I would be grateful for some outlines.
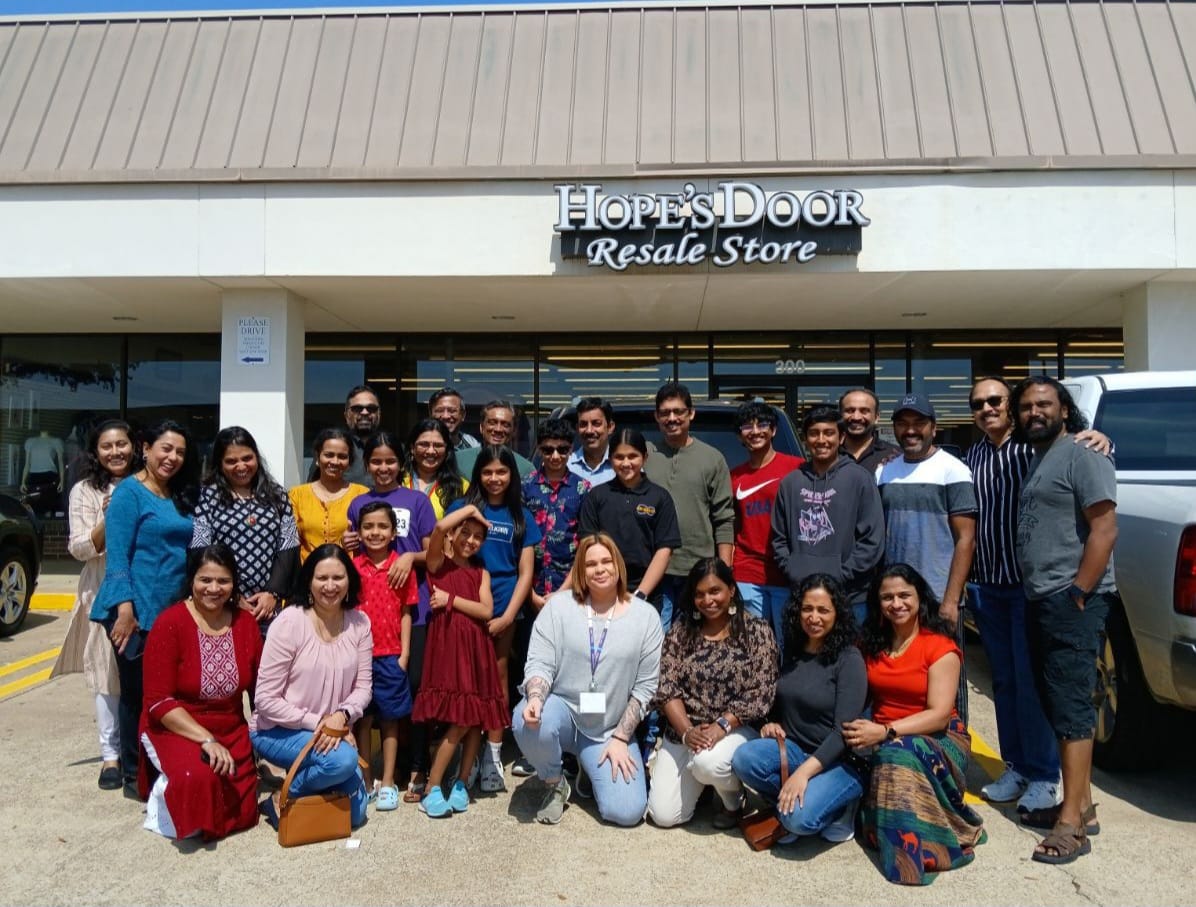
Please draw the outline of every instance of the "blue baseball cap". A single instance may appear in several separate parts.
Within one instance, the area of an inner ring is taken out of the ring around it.
[[[929,399],[922,395],[914,393],[902,396],[894,407],[892,418],[895,420],[902,411],[910,411],[930,419],[932,421],[937,421],[935,410]]]

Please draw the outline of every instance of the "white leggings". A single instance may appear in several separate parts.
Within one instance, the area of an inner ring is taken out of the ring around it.
[[[95,694],[96,718],[99,738],[100,752],[102,760],[108,762],[119,762],[119,729],[117,715],[119,695],[101,694]]]
[[[709,749],[695,754],[686,746],[664,737],[653,764],[648,802],[648,816],[659,827],[670,827],[688,822],[692,818],[700,794],[706,785],[712,786],[727,810],[736,810],[743,804],[743,787],[730,766],[734,753],[743,743],[758,737],[758,732],[750,727],[739,727]]]

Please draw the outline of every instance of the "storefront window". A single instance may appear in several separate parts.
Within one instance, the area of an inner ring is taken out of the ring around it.
[[[0,487],[6,493],[19,494],[23,483],[37,512],[47,516],[65,512],[67,494],[76,476],[91,427],[106,418],[120,415],[121,335],[102,336],[8,336],[0,344]]]
[[[397,405],[395,366],[396,354],[394,343],[387,336],[340,335],[319,335],[310,337],[306,346],[304,390],[304,458],[310,460],[310,448],[318,431],[331,426],[344,426],[344,408],[347,395],[352,388],[363,384],[372,387],[378,395],[381,408],[380,428],[397,432],[404,423],[400,421]]]
[[[1124,345],[1119,331],[1083,331],[1069,334],[1064,344],[1062,375],[1067,377],[1071,377],[1120,371],[1124,370]]]
[[[714,396],[710,380],[710,340],[707,334],[682,334],[677,337],[677,381],[687,387],[694,399],[706,399]]]
[[[128,339],[127,418],[136,426],[148,426],[164,419],[170,419],[187,426],[205,464],[219,425],[220,365],[220,335],[130,335]]]
[[[539,347],[539,418],[545,417],[555,408],[568,405],[583,396],[599,396],[634,401],[652,402],[659,387],[673,377],[673,347],[668,335],[643,339],[633,336],[616,340],[606,338],[600,343],[589,342],[585,335],[563,335],[543,338]],[[705,378],[705,357],[703,353],[701,378]],[[698,389],[691,387],[691,392],[698,394]]]

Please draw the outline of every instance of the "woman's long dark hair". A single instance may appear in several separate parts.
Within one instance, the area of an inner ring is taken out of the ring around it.
[[[898,563],[884,568],[874,579],[869,589],[867,615],[861,638],[860,647],[865,655],[874,658],[891,648],[894,635],[892,626],[881,612],[879,596],[881,586],[885,579],[896,577],[906,582],[914,588],[919,600],[918,620],[920,627],[954,640],[956,635],[950,623],[938,616],[939,600],[927,582],[918,571],[908,564]]]
[[[396,482],[401,483],[404,458],[403,449],[398,439],[391,432],[380,430],[370,435],[362,445],[362,451],[363,467],[369,476],[368,466],[370,457],[374,451],[381,447],[386,447],[393,451],[398,461],[399,467]]]
[[[783,629],[787,664],[795,658],[804,650],[808,637],[801,623],[801,604],[807,591],[821,589],[826,591],[832,602],[835,614],[835,622],[817,654],[817,661],[824,665],[833,664],[844,650],[855,643],[859,631],[846,593],[842,585],[829,574],[815,573],[804,578],[786,604],[783,620]]]
[[[734,610],[729,619],[729,639],[742,647],[746,631],[746,608],[731,569],[718,556],[700,559],[688,573],[683,590],[679,598],[676,619],[683,627],[682,633],[688,650],[698,642],[702,621],[702,616],[695,603],[697,585],[708,576],[714,576],[724,583],[731,591],[730,607]]]
[[[437,432],[445,442],[445,456],[436,474],[436,495],[443,509],[447,510],[449,505],[464,495],[464,483],[459,473],[452,441],[447,427],[437,419],[428,418],[418,421],[409,432],[403,458],[403,473],[411,478],[413,489],[418,475],[414,461],[414,447],[419,436],[427,432]]]
[[[229,448],[235,446],[245,447],[252,451],[257,461],[257,470],[251,482],[252,496],[280,513],[284,511],[288,502],[286,492],[272,477],[251,433],[241,426],[230,426],[219,431],[214,440],[210,463],[202,484],[215,487],[220,504],[231,507],[233,500],[231,486],[223,470],[222,462]]]
[[[348,589],[346,597],[341,605],[342,610],[351,610],[360,602],[361,582],[360,576],[348,554],[339,545],[332,543],[325,543],[314,549],[301,566],[296,583],[294,602],[306,609],[313,607],[311,586],[318,563],[328,559],[338,560],[346,569],[348,581]]]
[[[167,483],[167,491],[178,513],[184,516],[190,516],[194,511],[197,503],[200,466],[199,453],[189,430],[178,422],[169,419],[165,419],[143,431],[140,439],[143,445],[151,446],[165,433],[174,433],[183,438],[185,443],[185,453],[183,464]]]
[[[226,607],[235,603],[240,593],[240,574],[235,554],[229,546],[220,542],[216,542],[196,551],[190,552],[187,563],[187,572],[182,594],[183,599],[190,596],[196,575],[204,564],[209,563],[223,567],[229,571],[233,582],[231,595]]]
[[[474,464],[469,488],[466,494],[466,503],[476,505],[481,512],[488,505],[488,498],[481,481],[482,470],[492,462],[498,461],[509,470],[510,480],[502,501],[502,506],[509,511],[514,527],[513,545],[517,553],[522,549],[526,530],[524,515],[521,479],[513,452],[505,446],[483,445]]]
[[[118,419],[105,419],[95,426],[88,433],[85,459],[78,474],[78,480],[86,483],[95,490],[103,490],[113,478],[112,474],[102,465],[98,457],[98,445],[101,436],[108,431],[117,430],[124,432],[130,442],[130,460],[126,476],[131,475],[141,469],[143,465],[142,454],[131,427],[126,421]]]

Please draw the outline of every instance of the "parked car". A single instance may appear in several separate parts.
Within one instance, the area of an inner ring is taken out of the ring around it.
[[[1118,538],[1114,551],[1114,570],[1121,599],[1108,618],[1106,641],[1099,661],[1098,716],[1094,759],[1103,769],[1141,769],[1159,761],[1164,752],[1160,734],[1176,726],[1167,713],[1168,706],[1196,710],[1196,371],[1110,374],[1069,379],[1064,382],[1091,425],[1113,438],[1116,448]]]
[[[732,468],[745,461],[747,454],[741,443],[734,416],[742,401],[717,399],[713,400],[694,400],[695,416],[690,430],[693,436],[718,449]],[[615,413],[615,423],[618,428],[632,428],[642,432],[651,443],[660,441],[660,431],[656,423],[654,403],[647,401],[626,401],[610,400]],[[805,457],[792,422],[780,407],[773,407],[777,420],[777,431],[773,442],[776,451]],[[576,426],[576,407],[568,406],[554,410],[552,416],[565,419]]]
[[[39,535],[31,512],[18,500],[7,495],[0,495],[0,637],[16,633],[26,618],[40,569],[41,551]]]

